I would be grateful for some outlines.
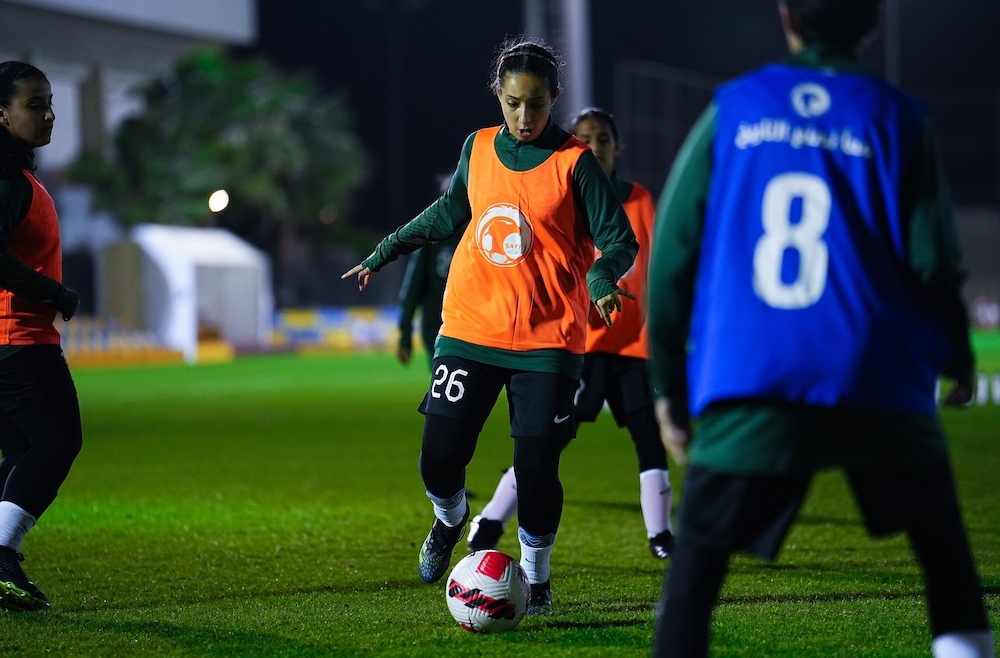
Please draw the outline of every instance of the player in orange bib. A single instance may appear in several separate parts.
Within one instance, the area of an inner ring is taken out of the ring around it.
[[[528,615],[551,614],[550,558],[562,511],[563,492],[558,473],[561,446],[575,434],[574,396],[581,373],[591,301],[602,321],[611,326],[613,313],[622,311],[622,296],[632,296],[616,284],[632,265],[639,247],[618,196],[590,148],[552,122],[551,109],[559,94],[560,61],[550,49],[534,40],[520,39],[503,44],[491,70],[491,83],[504,117],[503,125],[476,131],[467,139],[447,193],[381,242],[370,256],[341,277],[356,277],[363,291],[373,274],[397,257],[463,232],[451,265],[442,308],[443,325],[437,338],[431,384],[419,410],[426,416],[419,467],[436,519],[420,550],[418,571],[424,582],[435,583],[447,572],[454,548],[462,538],[470,512],[465,493],[465,469],[472,458],[479,434],[502,389],[507,391],[518,483],[520,561],[532,586]],[[595,245],[602,255],[594,260]]]
[[[49,607],[47,596],[22,571],[20,550],[25,535],[53,501],[83,443],[77,392],[60,347],[60,334],[53,324],[57,313],[66,321],[77,311],[78,294],[62,285],[62,259],[59,227],[53,200],[34,174],[33,149],[50,143],[54,117],[50,83],[39,69],[21,61],[0,62],[0,451],[3,457],[0,466],[0,607],[15,610],[37,610]]]
[[[640,247],[634,265],[618,283],[637,297],[636,312],[623,314],[612,328],[592,315],[589,323],[583,373],[576,398],[576,423],[595,420],[606,401],[618,426],[627,428],[638,458],[640,501],[650,553],[658,559],[669,558],[674,542],[671,519],[672,490],[669,479],[667,457],[654,411],[654,402],[648,381],[647,362],[649,358],[645,317],[645,295],[648,252],[655,212],[651,193],[642,185],[619,178],[615,172],[615,161],[621,149],[617,127],[612,114],[598,108],[586,108],[570,121],[569,126],[575,136],[591,147],[619,194]],[[507,469],[503,474],[491,499],[471,522],[468,543],[471,550],[496,547],[506,523],[517,512],[517,480],[514,469]]]

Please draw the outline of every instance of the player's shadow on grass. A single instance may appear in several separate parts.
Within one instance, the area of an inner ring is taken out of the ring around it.
[[[922,599],[924,595],[922,587],[916,587],[911,591],[904,591],[889,593],[883,591],[869,592],[860,592],[780,594],[733,596],[722,595],[719,600],[719,605],[756,605],[780,603],[797,603],[846,602],[856,601],[875,600],[881,601],[895,600]]]
[[[149,653],[194,655],[206,658],[276,654],[302,656],[324,656],[341,655],[346,647],[320,642],[297,642],[286,634],[242,630],[229,627],[218,628],[209,626],[212,622],[207,619],[204,626],[155,620],[146,621],[130,620],[84,619],[62,614],[59,620],[60,627],[80,636],[103,637],[102,646],[114,649],[110,655],[126,655],[113,653],[123,646],[134,643],[137,655]]]
[[[863,524],[859,517],[836,517],[823,515],[807,514],[800,514],[796,520],[796,524],[804,526],[825,526],[848,527],[855,527],[862,528]]]
[[[604,622],[559,620],[557,616],[542,619],[540,624],[534,627],[523,623],[517,627],[517,632],[530,633],[542,633],[552,629],[571,630],[577,629],[586,630],[625,628],[644,626],[652,622],[639,620],[627,621],[621,620]],[[650,612],[651,620],[654,613]]]
[[[564,507],[570,508],[574,507],[634,513],[641,513],[641,507],[638,501],[634,502],[614,501],[606,501],[595,499],[580,499],[567,497],[564,503]],[[837,517],[811,514],[801,514],[797,519],[798,524],[809,526],[819,526],[826,525],[842,527],[861,527],[862,523],[858,517],[854,516]],[[678,511],[675,504],[674,512]]]
[[[597,499],[582,499],[566,497],[564,501],[564,508],[569,507],[573,507],[599,509],[614,511],[620,511],[640,513],[641,509],[639,502],[625,502],[605,501]]]
[[[168,601],[159,597],[148,601],[143,605],[137,605],[133,600],[114,605],[105,600],[100,603],[99,610],[89,605],[58,604],[60,613],[73,614],[92,614],[109,611],[136,611],[157,609],[169,604],[182,606],[243,601],[250,599],[279,599],[306,595],[325,594],[352,596],[367,593],[376,594],[387,591],[419,590],[429,588],[415,576],[411,579],[385,580],[362,580],[339,584],[323,584],[262,592],[249,598],[245,591],[226,591],[214,594],[194,589],[184,589],[185,595],[178,594]]]
[[[568,630],[576,630],[625,629],[649,626],[653,623],[659,592],[658,587],[653,598],[627,601],[584,601],[577,602],[560,599],[556,603],[556,615],[533,618],[527,618],[521,622],[517,632],[538,633],[553,629]],[[566,618],[575,616],[581,617],[580,621]],[[610,618],[600,619],[605,616]]]

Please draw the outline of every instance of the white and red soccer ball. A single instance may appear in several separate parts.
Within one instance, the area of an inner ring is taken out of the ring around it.
[[[449,610],[457,622],[466,630],[479,633],[494,633],[513,629],[525,615],[530,589],[526,573],[514,558],[495,550],[480,550],[466,556],[456,564],[447,580],[446,597]]]

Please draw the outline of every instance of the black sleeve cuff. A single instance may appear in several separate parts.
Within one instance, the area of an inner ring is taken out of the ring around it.
[[[63,291],[63,286],[57,281],[35,270],[15,256],[8,248],[0,253],[0,286],[16,295],[35,302],[50,302],[58,297]]]

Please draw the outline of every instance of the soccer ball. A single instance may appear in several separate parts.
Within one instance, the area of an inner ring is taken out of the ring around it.
[[[456,621],[468,631],[480,633],[494,633],[513,629],[525,615],[530,589],[526,573],[514,558],[495,550],[480,550],[467,555],[456,564],[447,580],[446,597],[449,610]]]

